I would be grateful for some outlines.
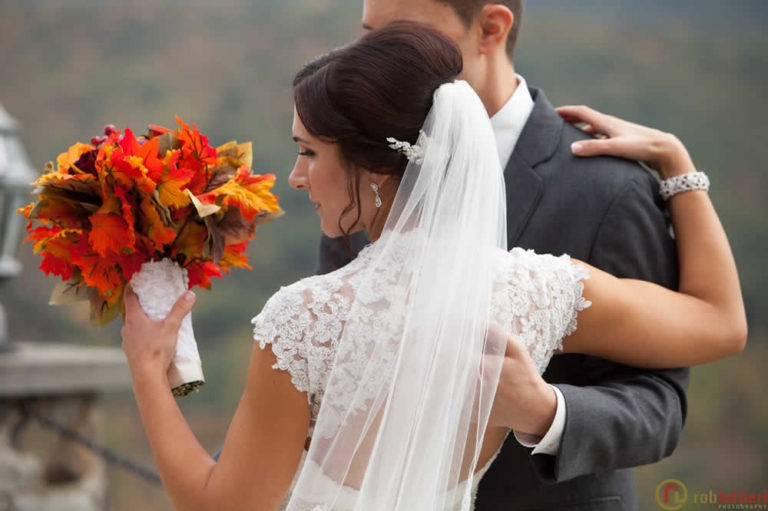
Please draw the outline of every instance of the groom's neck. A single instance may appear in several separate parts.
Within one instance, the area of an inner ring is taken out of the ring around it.
[[[507,103],[514,93],[518,85],[518,80],[516,76],[514,66],[506,57],[488,63],[481,71],[480,75],[473,81],[470,77],[470,82],[474,81],[476,83],[470,83],[478,94],[490,116],[494,115]]]

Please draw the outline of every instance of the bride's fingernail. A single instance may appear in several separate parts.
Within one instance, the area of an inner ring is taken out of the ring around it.
[[[583,144],[576,142],[571,145],[572,152],[577,154],[582,152],[584,148]]]
[[[184,296],[184,299],[187,301],[192,301],[195,297],[195,296],[194,292],[190,291],[187,291]]]

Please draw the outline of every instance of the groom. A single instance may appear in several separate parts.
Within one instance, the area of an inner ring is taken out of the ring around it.
[[[418,20],[442,31],[458,44],[465,60],[462,77],[474,87],[491,116],[506,183],[508,243],[542,253],[567,254],[621,277],[637,278],[677,287],[677,256],[655,180],[634,162],[604,157],[581,159],[573,156],[571,144],[588,136],[562,121],[541,90],[530,87],[514,70],[513,55],[523,16],[523,0],[364,0],[363,27],[370,31],[397,19]],[[632,467],[655,462],[674,451],[685,419],[688,368],[654,372],[621,365],[590,356],[556,355],[541,379],[525,351],[510,341],[491,422],[513,429],[499,455],[479,486],[477,511],[558,509],[579,511],[638,510]],[[352,260],[341,239],[322,238],[318,273],[326,273]],[[353,252],[367,243],[361,233],[352,236]]]

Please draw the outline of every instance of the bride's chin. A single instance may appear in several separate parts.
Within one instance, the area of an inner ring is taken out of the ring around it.
[[[337,226],[332,226],[334,227],[327,226],[325,222],[321,218],[321,230],[324,235],[330,238],[337,238],[343,236],[343,233],[340,232]]]
[[[320,211],[318,211],[321,222],[321,230],[324,235],[330,238],[339,238],[344,236],[344,232],[339,227],[338,217],[330,221],[328,221]],[[342,222],[342,228],[347,230],[350,235],[359,231],[366,230],[364,223],[359,221],[353,225],[349,225],[350,221]]]

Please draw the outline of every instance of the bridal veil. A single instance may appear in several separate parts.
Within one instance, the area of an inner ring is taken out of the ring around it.
[[[434,93],[432,105],[417,143],[422,157],[410,159],[381,236],[374,244],[371,262],[361,272],[352,300],[351,313],[339,337],[337,352],[304,466],[296,480],[287,508],[291,511],[320,511],[347,508],[369,511],[470,509],[471,485],[494,397],[506,344],[504,337],[488,334],[494,276],[493,257],[506,248],[505,188],[492,128],[482,101],[465,81],[442,84]]]

